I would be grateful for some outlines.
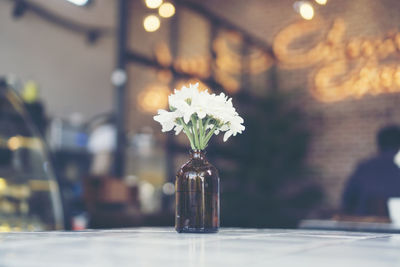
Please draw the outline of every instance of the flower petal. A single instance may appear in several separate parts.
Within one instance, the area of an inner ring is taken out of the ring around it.
[[[223,140],[225,143],[232,134],[232,131],[228,130],[230,131],[225,132],[223,139]]]

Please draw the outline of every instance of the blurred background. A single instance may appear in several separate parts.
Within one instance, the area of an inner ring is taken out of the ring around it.
[[[200,88],[228,94],[245,122],[246,132],[224,143],[220,137],[213,138],[207,150],[208,159],[219,169],[221,180],[221,225],[228,227],[318,227],[334,221],[390,222],[387,204],[389,197],[400,197],[400,175],[393,159],[400,146],[400,108],[399,22],[400,2],[393,0],[311,0],[307,1],[223,0],[14,0],[0,0],[0,231],[101,228],[147,226],[172,226],[174,222],[174,174],[188,158],[189,145],[184,136],[161,133],[161,127],[152,119],[158,109],[167,108],[169,93],[183,85],[199,82]]]

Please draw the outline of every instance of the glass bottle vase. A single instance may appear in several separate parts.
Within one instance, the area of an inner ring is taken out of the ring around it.
[[[176,193],[176,203],[175,228],[178,233],[213,233],[218,232],[219,226],[219,216],[220,212],[219,195],[219,177],[217,169],[206,159],[204,151],[195,150],[190,152],[191,157],[189,161],[182,166],[178,172],[175,183]]]

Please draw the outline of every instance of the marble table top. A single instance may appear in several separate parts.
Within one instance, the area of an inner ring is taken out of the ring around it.
[[[340,230],[362,232],[389,233],[400,233],[400,226],[390,223],[365,222],[348,221],[324,220],[304,220],[300,222],[299,228],[303,229],[316,230]]]
[[[223,229],[217,234],[177,234],[173,228],[137,228],[133,229],[109,230],[92,230],[77,232],[28,232],[0,233],[0,267],[37,266],[43,267],[50,266],[77,266],[81,267],[92,266],[100,267],[105,266],[161,266],[165,267],[174,266],[196,267],[223,266],[242,266],[246,267],[261,266],[281,267],[290,266],[334,266],[338,267],[373,266],[400,266],[400,234],[391,234],[302,230],[246,229]]]

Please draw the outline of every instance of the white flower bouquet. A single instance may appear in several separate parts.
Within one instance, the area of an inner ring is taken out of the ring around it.
[[[208,91],[199,91],[197,84],[187,87],[183,86],[180,91],[175,89],[168,99],[170,111],[164,110],[158,110],[158,115],[154,116],[154,120],[161,124],[163,132],[174,130],[177,136],[182,130],[187,136],[190,142],[192,150],[205,150],[210,139],[214,134],[217,135],[221,132],[225,132],[223,139],[224,143],[230,137],[242,132],[245,128],[243,125],[244,120],[239,116],[232,104],[232,99],[227,97],[224,93],[217,95],[208,93]]]

